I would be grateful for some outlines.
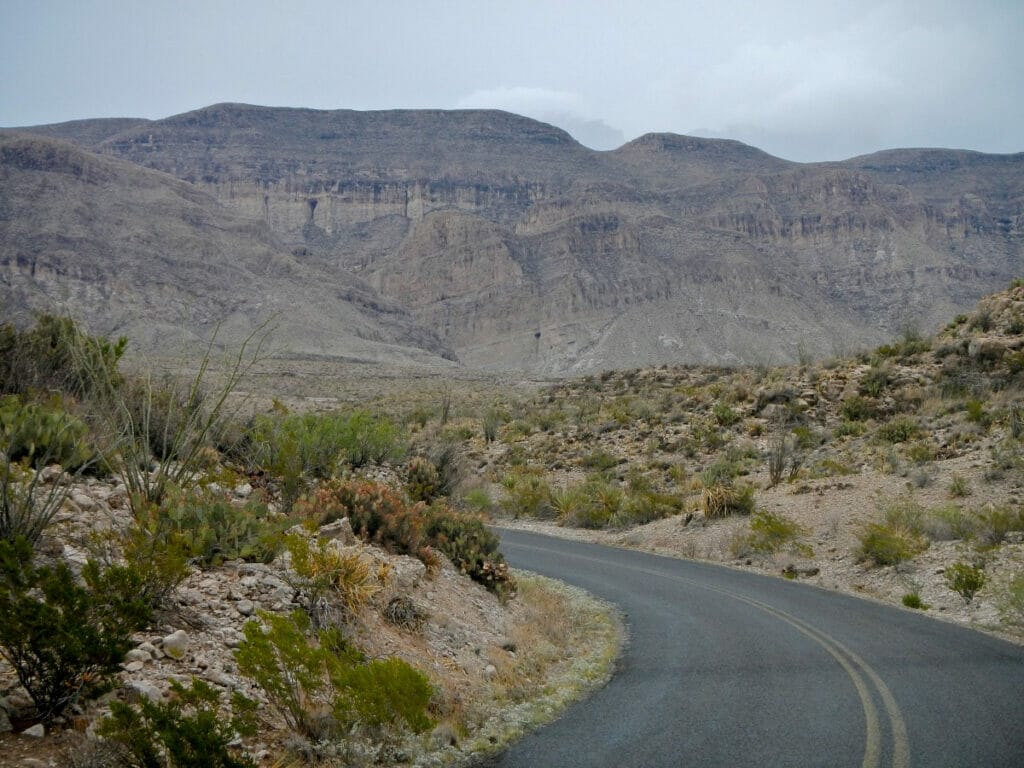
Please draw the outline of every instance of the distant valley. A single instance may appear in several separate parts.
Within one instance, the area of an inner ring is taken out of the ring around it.
[[[610,152],[593,152],[552,126],[499,111],[321,111],[222,104],[161,120],[89,120],[0,132],[0,297],[5,315],[18,317],[49,306],[65,309],[104,333],[126,333],[154,351],[219,331],[228,341],[273,316],[277,349],[293,354],[558,375],[659,364],[780,363],[877,344],[912,326],[927,333],[1024,271],[1024,154],[992,155],[956,150],[895,149],[836,163],[798,164],[733,141],[651,133]]]

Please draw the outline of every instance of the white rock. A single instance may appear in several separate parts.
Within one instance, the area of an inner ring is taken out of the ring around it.
[[[137,672],[142,670],[144,666],[143,662],[139,661],[131,661],[133,662],[128,662],[123,665],[123,668],[126,672],[131,673]]]
[[[187,633],[183,630],[178,630],[173,633],[163,638],[162,647],[165,654],[175,659],[182,659],[188,650],[189,640]]]
[[[136,680],[126,683],[126,688],[141,698],[145,698],[154,702],[159,702],[162,698],[162,691],[150,682]]]
[[[125,656],[125,662],[149,662],[152,658],[151,653],[141,648],[141,646],[139,647],[128,651]]]
[[[354,545],[356,542],[355,536],[350,522],[348,518],[342,518],[327,525],[321,527],[318,532],[318,537],[322,539],[333,540],[338,540],[346,546]]]
[[[83,511],[92,511],[96,509],[98,503],[91,496],[79,491],[73,491],[71,494],[71,501]]]
[[[37,738],[41,738],[45,736],[45,727],[40,723],[23,730],[22,735]]]
[[[241,600],[236,605],[237,612],[244,616],[251,616],[255,611],[255,606],[253,602],[249,600]]]
[[[234,493],[236,497],[244,499],[249,497],[253,491],[252,485],[248,483],[244,483],[234,487]]]

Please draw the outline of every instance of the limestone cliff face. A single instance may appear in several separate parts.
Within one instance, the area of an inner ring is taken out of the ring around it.
[[[1024,155],[997,156],[946,150],[894,150],[838,163],[793,164],[737,142],[661,134],[644,136],[612,152],[591,152],[556,128],[506,113],[487,111],[329,112],[220,105],[160,121],[81,126],[79,140],[100,153],[173,174],[248,221],[261,222],[289,250],[295,264],[330,283],[354,284],[408,312],[417,325],[440,338],[467,364],[555,373],[667,362],[792,361],[800,349],[823,354],[879,342],[912,323],[927,331],[1024,271]],[[39,129],[74,137],[74,125]]]

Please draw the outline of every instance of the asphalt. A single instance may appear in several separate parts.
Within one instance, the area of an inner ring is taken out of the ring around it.
[[[593,696],[569,708],[559,720],[531,734],[485,765],[507,768],[651,768],[692,766],[925,767],[958,766],[1024,768],[1024,647],[912,612],[808,586],[723,567],[500,529],[503,550],[512,565],[575,584],[617,605],[624,613],[630,637],[611,682]]]

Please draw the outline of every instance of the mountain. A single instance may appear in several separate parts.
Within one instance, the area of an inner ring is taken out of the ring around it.
[[[951,150],[892,150],[836,163],[797,164],[738,142],[663,134],[648,134],[607,153],[588,150],[558,128],[501,111],[324,111],[221,104],[158,121],[85,121],[26,130],[74,141],[93,152],[175,176],[256,226],[257,221],[294,255],[293,265],[321,276],[326,286],[358,279],[452,349],[465,365],[556,374],[665,363],[784,362],[806,354],[824,355],[881,342],[910,325],[929,331],[1024,270],[1024,154],[993,155]]]
[[[0,296],[5,317],[18,319],[40,310],[67,311],[98,333],[128,335],[139,348],[149,351],[181,351],[182,346],[209,339],[217,328],[221,342],[236,343],[266,320],[276,329],[271,344],[298,354],[326,354],[372,360],[435,360],[452,355],[436,336],[425,331],[402,309],[379,295],[358,278],[335,269],[329,278],[298,261],[264,223],[229,210],[194,185],[124,161],[98,155],[58,140],[9,133],[0,135]]]

